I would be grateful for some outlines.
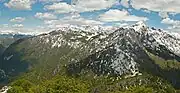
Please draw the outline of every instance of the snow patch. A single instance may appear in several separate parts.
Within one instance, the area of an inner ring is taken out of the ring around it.
[[[9,60],[14,56],[12,55],[11,55],[7,57],[4,57],[5,60]]]

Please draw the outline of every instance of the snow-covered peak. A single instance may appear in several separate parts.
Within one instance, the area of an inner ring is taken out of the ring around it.
[[[131,28],[132,28],[137,32],[141,32],[139,33],[146,32],[148,27],[143,21],[140,21],[130,27]]]
[[[61,27],[56,30],[57,31],[78,31],[93,32],[105,32],[110,33],[118,29],[118,27],[108,26],[98,26],[100,25],[94,26],[90,26],[86,25],[80,26],[74,25],[70,25],[66,27]]]
[[[144,21],[140,21],[135,24],[138,25],[142,27],[144,27],[142,26],[146,27],[146,23],[145,25]]]
[[[169,34],[173,37],[180,40],[180,34],[176,32],[170,32],[168,31]],[[167,32],[167,31],[166,30],[166,32]]]

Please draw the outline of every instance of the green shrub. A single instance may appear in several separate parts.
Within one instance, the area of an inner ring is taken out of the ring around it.
[[[9,93],[10,90],[10,93],[13,93],[14,90],[15,93],[19,93],[28,92],[29,90],[33,85],[32,83],[27,80],[21,79],[17,80],[15,82],[11,83],[12,89],[11,89],[7,92]],[[24,91],[22,92],[17,92],[19,91]]]
[[[13,86],[9,91],[8,89],[8,93],[27,93],[22,87],[18,86]]]

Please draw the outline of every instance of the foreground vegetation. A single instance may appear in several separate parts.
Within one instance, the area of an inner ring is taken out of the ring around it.
[[[19,79],[11,83],[11,84],[9,85],[13,87],[7,92],[10,93],[176,93],[175,89],[165,81],[160,78],[151,76],[149,75],[144,75],[142,76],[137,76],[132,78],[126,79],[122,79],[118,80],[117,78],[113,78],[107,77],[105,78],[100,76],[95,78],[91,79],[82,80],[76,77],[68,76],[57,76],[51,79],[41,83],[37,85],[27,80],[23,79]]]
[[[47,79],[39,78],[34,78],[30,76],[29,76],[33,71],[28,72],[30,73],[26,73],[8,85],[12,87],[8,92],[9,93],[178,93],[178,91],[174,89],[172,85],[163,79],[159,77],[151,75],[152,74],[143,73],[143,75],[141,75],[129,78],[106,76],[101,75],[97,76],[89,71],[87,74],[72,75],[68,75],[67,73],[57,75],[52,78]],[[165,70],[169,68],[173,68],[178,69],[178,62],[169,65],[166,63],[170,62],[157,57],[150,53],[148,53],[151,58],[154,59],[156,64],[158,64],[161,68]]]

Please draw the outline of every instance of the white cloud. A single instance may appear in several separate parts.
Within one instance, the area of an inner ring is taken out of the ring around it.
[[[69,25],[102,25],[103,23],[99,21],[95,20],[87,19],[83,18],[78,14],[73,14],[75,15],[71,14],[67,16],[58,20],[45,20],[44,22],[47,26],[48,24],[48,27],[52,28],[56,28]]]
[[[130,24],[126,23],[115,23],[115,26],[122,27],[128,26]]]
[[[173,20],[169,18],[166,18],[162,20],[161,23],[169,25],[175,25],[173,26],[177,25],[180,25],[180,21],[178,20]]]
[[[169,26],[168,29],[165,29],[172,32],[176,32],[180,33],[180,26]]]
[[[25,26],[22,24],[15,24],[13,25],[12,26],[12,27],[19,28],[21,28]]]
[[[20,23],[24,21],[26,19],[22,17],[16,17],[12,19],[11,18],[10,22],[16,22]]]
[[[60,2],[54,3],[50,5],[47,5],[43,8],[45,9],[54,11],[56,13],[63,13],[78,12],[83,12],[92,11],[104,9],[109,8],[114,4],[116,3],[116,0],[73,0],[72,3],[73,4],[69,4],[64,2]]]
[[[144,8],[152,11],[161,12],[159,11],[167,12],[171,12],[180,13],[180,0],[132,0],[129,2],[131,2],[130,4],[136,9],[140,9]]]
[[[101,17],[99,18],[101,21],[108,22],[123,21],[144,21],[149,20],[145,17],[139,17],[134,15],[130,15],[127,11],[124,10],[120,11],[122,10],[113,9],[115,10],[110,10],[99,16]]]
[[[129,0],[121,0],[121,2],[120,2],[124,7],[129,8]]]
[[[10,0],[9,2],[4,4],[6,7],[17,10],[31,10],[32,5],[34,2],[34,0]]]
[[[57,19],[57,16],[53,14],[49,13],[36,13],[35,17],[41,19],[46,20]]]
[[[73,7],[73,6],[70,5],[64,2],[59,2],[61,3],[54,3],[51,5],[46,5],[44,8],[48,10],[52,10],[56,13],[68,13],[74,11],[75,11]]]
[[[75,9],[80,12],[91,11],[104,9],[109,8],[114,4],[115,4],[117,0],[74,0]]]
[[[151,13],[151,11],[146,9],[142,10],[146,13]]]
[[[63,1],[61,0],[39,0],[39,2],[47,3],[58,2]]]
[[[9,27],[9,26],[10,25],[6,24],[1,25],[6,28]]]
[[[168,18],[169,16],[167,12],[165,12],[161,11],[160,13],[159,11],[159,16],[162,18]]]
[[[38,26],[31,28],[24,27],[23,24],[16,24],[12,25],[8,24],[4,24],[0,25],[0,33],[4,33],[4,34],[8,33],[17,34],[23,34],[34,35],[38,35],[44,33],[46,33],[52,31],[52,29],[48,29],[48,28],[44,26],[42,27],[43,26]]]
[[[68,19],[54,20],[45,20],[45,24],[49,26],[48,27],[52,28],[56,28],[67,25],[102,25],[103,23],[99,21],[86,19],[82,18],[78,18],[76,19]]]
[[[33,35],[37,35],[50,32],[52,30],[45,28],[37,28],[39,27],[31,28],[27,28],[21,27],[19,28],[15,27],[11,28],[13,27],[9,28],[2,28],[0,29],[0,33],[5,33],[3,34],[9,33],[16,34],[20,34]]]
[[[169,15],[175,16],[177,13],[172,12],[168,14],[171,14]]]
[[[67,24],[78,25],[99,25],[104,23],[94,20],[82,18],[77,18],[79,19],[66,20],[65,19],[63,23]]]
[[[166,18],[162,20],[161,23],[169,25],[168,26],[168,30],[173,31],[179,32],[180,30],[180,21],[179,20],[175,20],[168,18]]]

